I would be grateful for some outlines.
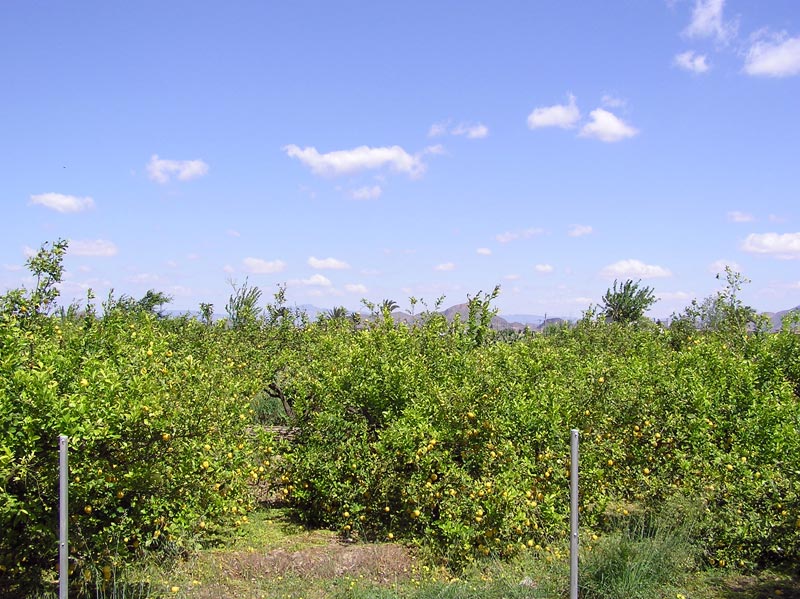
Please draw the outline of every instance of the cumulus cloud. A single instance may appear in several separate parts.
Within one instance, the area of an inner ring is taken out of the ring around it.
[[[118,248],[113,242],[106,240],[99,239],[95,240],[70,240],[69,245],[69,254],[80,256],[107,257],[115,256],[118,252]]]
[[[162,159],[154,153],[146,167],[150,179],[162,184],[168,183],[173,175],[182,181],[186,181],[206,175],[208,171],[209,167],[207,163],[200,159],[190,160],[172,160]]]
[[[586,225],[574,224],[569,227],[568,235],[571,237],[578,237],[590,234],[593,232],[593,227]]]
[[[430,127],[428,133],[428,137],[438,137],[446,134],[448,130],[449,124],[449,120],[448,121],[435,123]]]
[[[328,278],[322,275],[317,273],[306,279],[301,279],[296,282],[303,286],[322,287],[329,287],[333,284]]]
[[[604,94],[601,99],[601,102],[603,106],[611,108],[618,108],[627,106],[627,101],[625,99],[614,96],[610,94]]]
[[[715,261],[709,265],[709,272],[715,275],[721,273],[725,273],[726,267],[730,267],[734,271],[741,272],[741,268],[739,264],[734,261],[722,259]]]
[[[543,229],[539,228],[529,228],[522,231],[509,231],[496,235],[496,240],[501,243],[508,243],[515,240],[529,238],[544,233]]]
[[[418,155],[411,155],[400,146],[378,147],[361,146],[348,150],[339,150],[326,153],[321,153],[314,147],[301,148],[291,143],[283,148],[289,157],[297,159],[311,170],[314,174],[324,176],[334,176],[353,173],[366,170],[374,170],[387,167],[397,172],[404,173],[412,177],[418,177],[424,173],[426,166]]]
[[[787,38],[786,32],[771,36],[768,40],[758,39],[754,42],[748,51],[745,61],[744,72],[752,76],[785,77],[800,74],[800,36]]]
[[[341,270],[350,268],[350,264],[332,257],[321,259],[312,256],[309,257],[307,262],[312,268],[319,269]]]
[[[482,248],[477,248],[476,253],[480,255],[484,255],[487,256],[492,254],[492,252],[490,248],[480,247]]]
[[[449,262],[445,263],[439,264],[434,267],[434,270],[439,271],[453,271],[455,268],[455,264],[451,262]]]
[[[554,271],[554,267],[552,265],[548,264],[535,264],[534,268],[536,272],[544,274],[551,273]]]
[[[269,261],[253,257],[246,257],[243,261],[244,266],[247,271],[254,274],[271,274],[280,272],[284,270],[286,266],[285,262],[278,260]]]
[[[487,137],[489,133],[489,128],[481,123],[471,124],[473,123],[460,123],[450,132],[454,135],[461,136],[465,136],[470,139],[481,139]]]
[[[727,213],[727,217],[730,222],[740,223],[751,222],[755,220],[754,216],[748,213],[737,211],[731,211]]]
[[[690,50],[685,52],[677,54],[674,58],[674,64],[679,67],[687,71],[695,73],[704,73],[708,71],[710,67],[707,61],[707,55],[696,54]]]
[[[520,280],[521,276],[519,274],[513,273],[511,274],[505,275],[504,278],[506,280],[513,281]]]
[[[566,129],[573,128],[580,119],[581,115],[576,103],[576,99],[574,95],[568,94],[568,104],[564,105],[556,105],[535,108],[529,115],[527,121],[529,128],[533,129],[545,127],[558,127]]]
[[[431,126],[428,132],[428,137],[440,137],[448,134],[456,136],[464,136],[470,139],[481,139],[487,137],[489,133],[488,127],[481,123],[460,122],[452,128],[450,119],[442,122],[435,123]]]
[[[762,234],[752,234],[748,235],[743,244],[742,249],[747,252],[772,255],[781,259],[800,259],[800,232],[779,234],[779,233],[770,232]]]
[[[41,205],[52,210],[63,213],[71,213],[80,212],[94,207],[94,200],[90,197],[80,197],[51,192],[40,194],[30,196],[30,203],[36,205]]]
[[[378,184],[373,186],[366,186],[352,190],[351,190],[349,194],[352,199],[361,201],[364,200],[371,200],[378,199],[382,193],[382,189]]]
[[[365,294],[369,291],[366,286],[362,284],[354,284],[345,284],[344,289],[350,293]]]
[[[684,35],[693,38],[712,38],[721,43],[726,43],[736,35],[738,28],[738,23],[734,20],[725,22],[723,15],[725,0],[696,0],[690,23],[684,31]]]
[[[641,278],[639,279],[668,277],[673,274],[667,269],[657,265],[649,265],[639,260],[633,259],[629,259],[616,262],[605,267],[600,272],[601,276],[608,278]]]
[[[601,108],[598,108],[590,112],[591,122],[588,123],[581,129],[580,136],[598,139],[604,142],[609,143],[617,142],[627,138],[633,137],[639,133],[639,131],[625,122],[614,114]]]

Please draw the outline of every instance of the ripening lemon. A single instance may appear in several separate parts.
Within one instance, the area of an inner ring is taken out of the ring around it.
[[[86,505],[84,508],[84,512],[88,515],[92,513],[92,506],[90,505]]]

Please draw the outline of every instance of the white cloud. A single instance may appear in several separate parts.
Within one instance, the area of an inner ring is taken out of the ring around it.
[[[423,151],[423,154],[441,155],[445,154],[446,150],[442,144],[436,144],[431,146],[427,146]]]
[[[68,248],[68,253],[73,255],[82,256],[109,257],[116,255],[119,251],[113,242],[106,240],[98,239],[96,240],[70,240]]]
[[[554,267],[552,265],[548,264],[537,264],[533,267],[535,268],[536,272],[545,274],[547,273],[551,273],[554,271]]]
[[[349,269],[350,265],[345,262],[332,257],[321,259],[312,256],[309,257],[307,262],[312,268],[319,269],[329,269],[336,270]]]
[[[446,134],[448,130],[449,124],[449,120],[444,122],[434,123],[429,129],[428,133],[428,137],[438,137]]]
[[[4,270],[14,272],[23,270],[21,265],[9,264],[4,264],[3,267]]]
[[[241,237],[241,233],[239,231],[232,229],[227,229],[226,234],[232,237],[238,238]]]
[[[600,108],[598,108],[590,112],[591,122],[588,123],[581,129],[580,136],[585,137],[595,138],[608,143],[617,142],[637,135],[639,131],[626,123],[621,119],[610,112]]]
[[[674,301],[676,300],[685,301],[694,299],[694,294],[682,291],[677,291],[673,292],[660,292],[656,293],[656,298],[667,301]]]
[[[80,212],[94,207],[94,200],[90,197],[80,197],[51,192],[49,193],[39,194],[30,196],[30,203],[36,205],[41,205],[53,210],[63,213]]]
[[[362,284],[346,284],[344,287],[347,292],[352,293],[365,294],[369,291],[366,286]]]
[[[378,184],[373,186],[366,186],[352,190],[349,193],[350,197],[355,200],[373,200],[379,198],[382,193],[382,189]]]
[[[736,35],[739,24],[735,21],[724,21],[723,12],[725,0],[696,0],[692,15],[691,21],[684,31],[684,35],[694,38],[713,38],[719,42],[725,43]]]
[[[451,271],[455,269],[455,264],[451,262],[446,262],[448,263],[443,263],[436,266],[435,266],[434,270],[439,271]]]
[[[748,235],[743,244],[742,249],[747,252],[763,254],[770,254],[781,259],[800,259],[800,232],[781,234],[772,232],[761,234],[752,234]]]
[[[459,136],[464,135],[470,139],[481,139],[487,137],[489,132],[488,127],[480,123],[475,124],[467,123],[459,123],[455,128],[451,130],[451,134]]]
[[[727,213],[727,217],[730,222],[740,223],[751,222],[755,220],[754,216],[750,214],[738,211],[731,211]]]
[[[748,51],[745,61],[744,69],[745,73],[755,76],[784,77],[800,74],[800,36],[787,38],[786,32],[771,36],[771,40],[756,40]]]
[[[626,100],[609,94],[604,94],[601,99],[601,102],[603,106],[611,108],[617,108],[624,107],[628,104]]]
[[[24,247],[23,245],[23,254],[26,258],[30,258],[35,256],[38,252],[36,250],[29,246],[25,245]]]
[[[741,268],[739,264],[734,261],[722,259],[715,261],[709,265],[709,272],[715,275],[721,273],[725,273],[726,267],[730,267],[733,271],[737,272],[741,272]]]
[[[487,256],[492,254],[492,252],[490,248],[481,247],[476,250],[476,254],[483,255]]]
[[[328,278],[322,275],[317,273],[306,279],[303,279],[290,281],[290,284],[305,286],[316,287],[332,287],[332,282]]]
[[[578,237],[590,234],[593,232],[593,227],[586,225],[574,224],[569,227],[568,235],[571,237]]]
[[[525,239],[544,233],[543,229],[539,228],[530,228],[522,231],[509,231],[496,235],[496,240],[501,243],[507,243],[519,239]]]
[[[465,136],[470,139],[479,139],[487,137],[489,133],[488,127],[481,123],[477,123],[461,122],[454,127],[450,128],[451,120],[448,120],[435,123],[431,126],[428,132],[428,137],[440,137],[448,134],[456,136]]]
[[[568,94],[569,103],[565,105],[555,105],[547,107],[539,107],[534,109],[528,116],[527,122],[530,129],[545,127],[573,128],[579,120],[581,116],[580,112],[576,105],[576,99],[574,95]]]
[[[674,64],[687,71],[695,73],[704,73],[708,71],[710,67],[707,61],[707,56],[698,54],[691,50],[678,54],[674,58]]]
[[[208,164],[199,159],[191,160],[173,160],[161,159],[154,153],[146,167],[150,179],[163,184],[168,182],[173,174],[181,181],[186,181],[206,175],[209,168]]]
[[[513,274],[509,274],[504,276],[504,280],[514,281],[522,279],[520,278],[522,277],[518,274],[514,273]]]
[[[649,265],[639,260],[633,259],[629,259],[616,262],[605,267],[600,272],[601,276],[608,278],[653,278],[668,277],[672,275],[670,271],[663,267],[655,265]]]
[[[231,274],[235,273],[235,268],[232,266],[228,264],[227,264],[223,267],[223,271],[229,274]]]
[[[582,296],[570,298],[566,300],[568,303],[587,306],[591,304],[595,301],[593,298]]]
[[[284,270],[286,266],[285,262],[279,260],[269,261],[253,257],[246,257],[243,261],[246,270],[251,273],[256,274],[271,274],[280,272]]]
[[[325,176],[334,176],[368,170],[372,170],[388,167],[395,171],[407,174],[412,177],[421,176],[425,170],[425,165],[418,156],[411,155],[400,146],[380,147],[359,146],[353,149],[334,151],[322,154],[314,147],[301,148],[291,143],[283,148],[289,157],[297,159],[312,170],[313,174]]]

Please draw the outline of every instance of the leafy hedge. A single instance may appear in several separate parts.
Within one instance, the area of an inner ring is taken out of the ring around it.
[[[208,538],[245,519],[254,502],[248,481],[263,475],[262,446],[250,427],[249,400],[261,383],[252,345],[240,343],[231,330],[207,327],[188,318],[165,322],[148,313],[113,310],[100,319],[90,313],[81,318],[58,318],[17,311],[4,313],[0,319],[0,575],[0,595],[40,585],[43,577],[51,576],[58,557],[58,434],[69,435],[70,485],[70,566],[76,576],[89,576],[115,566],[147,549],[183,550],[195,538]]]
[[[800,410],[797,397],[799,337],[791,332],[747,338],[744,351],[733,352],[720,336],[695,334],[679,344],[662,328],[612,325],[587,319],[574,329],[547,336],[529,336],[513,343],[476,344],[469,328],[433,315],[423,325],[409,328],[383,319],[360,331],[328,326],[308,330],[308,343],[285,382],[285,391],[295,398],[301,431],[298,444],[285,462],[284,493],[305,520],[341,530],[346,535],[371,539],[402,538],[421,543],[455,565],[485,554],[505,556],[532,548],[544,551],[568,530],[569,429],[578,428],[582,432],[581,499],[583,524],[599,531],[634,511],[658,510],[669,499],[683,496],[703,508],[697,532],[708,562],[752,566],[800,558]]]

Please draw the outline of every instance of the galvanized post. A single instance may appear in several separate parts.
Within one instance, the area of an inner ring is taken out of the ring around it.
[[[59,599],[68,599],[68,582],[69,576],[68,563],[68,437],[60,434],[59,439]]]
[[[578,501],[579,431],[572,428],[571,433],[570,500],[571,498],[570,515],[571,536],[570,539],[570,599],[578,599],[578,557],[579,541],[578,528],[579,524],[578,511]]]

